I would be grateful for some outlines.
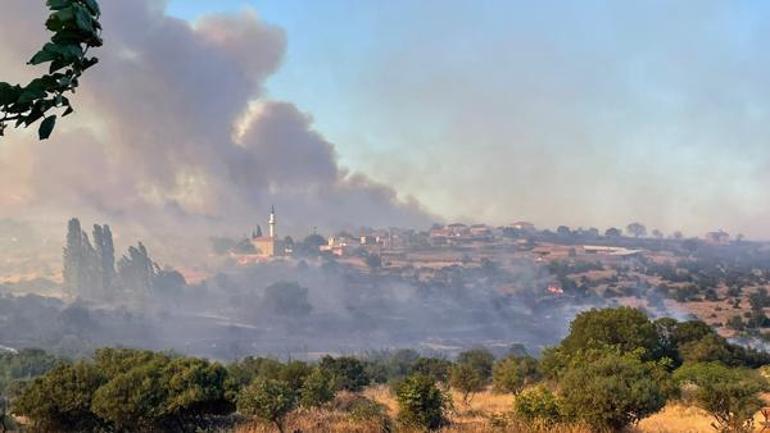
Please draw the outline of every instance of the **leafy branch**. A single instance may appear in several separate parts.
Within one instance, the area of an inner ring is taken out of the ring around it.
[[[44,140],[49,138],[56,124],[57,114],[47,114],[52,110],[63,110],[62,117],[69,115],[74,111],[66,94],[75,92],[82,74],[98,62],[97,57],[88,57],[89,49],[103,45],[99,20],[101,13],[97,0],[47,0],[46,4],[51,12],[46,22],[46,28],[54,34],[49,42],[30,59],[29,66],[50,63],[48,74],[35,79],[25,86],[0,82],[0,136],[3,136],[6,128],[12,125],[16,127],[27,127],[42,119],[38,131],[39,139]]]

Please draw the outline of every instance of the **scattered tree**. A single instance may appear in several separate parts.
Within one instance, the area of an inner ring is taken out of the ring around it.
[[[327,373],[316,367],[310,375],[306,377],[300,391],[300,405],[305,408],[320,407],[333,400],[335,393],[333,388],[332,379]]]
[[[574,360],[559,383],[564,412],[569,416],[585,423],[598,430],[618,431],[663,408],[671,391],[667,372],[662,366],[652,362],[645,362],[635,355],[607,351],[582,356]]]
[[[514,401],[514,412],[517,416],[530,423],[535,422],[548,426],[558,423],[562,421],[562,410],[557,396],[547,388],[543,386],[538,386],[523,391]]]
[[[467,407],[475,393],[483,391],[489,383],[489,379],[485,376],[477,369],[470,364],[466,363],[456,363],[451,369],[449,379],[450,386],[458,391],[462,394],[462,401]]]
[[[709,413],[715,420],[713,427],[720,433],[745,433],[753,431],[753,418],[756,412],[765,405],[758,394],[768,391],[768,385],[764,378],[756,372],[748,369],[729,368],[720,363],[712,362],[686,365],[675,372],[674,378],[682,386],[683,397]]]
[[[408,377],[396,386],[395,394],[399,409],[398,417],[400,422],[406,426],[415,427],[431,431],[437,430],[448,423],[446,414],[449,407],[449,400],[437,386],[433,378],[425,375],[417,374]]]
[[[331,377],[333,386],[336,391],[341,390],[355,392],[359,392],[370,383],[370,378],[366,372],[365,366],[363,362],[353,357],[342,357],[334,358],[330,356],[326,356],[321,359],[319,368]]]
[[[647,232],[646,228],[642,223],[634,222],[629,224],[626,228],[627,232],[634,236],[634,237],[639,238],[646,236]]]
[[[296,408],[298,401],[298,397],[296,392],[288,382],[268,379],[259,379],[242,390],[238,397],[238,401],[237,406],[240,413],[249,416],[255,416],[265,421],[273,423],[280,433],[284,433],[285,429],[285,419],[288,414]]]
[[[504,359],[496,363],[493,369],[493,383],[495,390],[512,394],[517,395],[527,386],[535,382],[540,379],[540,374],[537,360],[528,356],[520,357],[512,356]]]

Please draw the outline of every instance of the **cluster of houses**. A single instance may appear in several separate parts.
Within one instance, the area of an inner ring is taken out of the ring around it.
[[[535,232],[535,226],[526,222],[518,222],[504,227],[493,227],[483,224],[475,224],[469,225],[458,223],[443,225],[435,225],[427,232],[418,232],[414,230],[393,228],[385,229],[362,229],[358,237],[347,232],[342,232],[329,237],[326,244],[319,247],[320,252],[340,256],[348,256],[365,254],[380,255],[385,251],[402,251],[414,248],[425,248],[481,242],[491,242],[503,235],[506,229],[524,232]],[[259,225],[248,241],[249,247],[247,251],[231,252],[240,264],[247,264],[292,255],[292,246],[277,236],[277,219],[274,206],[267,221],[268,232],[264,235]]]
[[[467,246],[494,242],[513,231],[520,234],[535,233],[537,229],[533,224],[522,221],[500,227],[494,227],[483,224],[471,224],[455,223],[443,225],[436,224],[426,233],[408,229],[362,229],[358,236],[346,232],[342,232],[329,237],[326,243],[319,246],[320,253],[343,257],[347,256],[382,255],[384,251],[391,254],[413,250],[426,250],[448,246]],[[259,225],[248,241],[248,249],[232,253],[240,264],[246,264],[292,255],[293,245],[277,236],[277,221],[275,209],[272,207],[267,223],[268,232],[264,235]],[[560,249],[567,249],[573,254],[603,256],[609,258],[626,259],[641,256],[643,251],[614,246],[592,245],[573,246],[544,245],[531,251],[539,260],[560,255]],[[730,235],[721,230],[707,234],[705,240],[712,243],[726,243],[730,241]]]

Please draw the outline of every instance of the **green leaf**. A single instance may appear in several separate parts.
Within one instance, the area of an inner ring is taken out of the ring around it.
[[[61,59],[55,59],[51,64],[49,68],[49,73],[53,73],[69,65],[69,63]]]
[[[62,25],[66,24],[75,20],[75,9],[72,5],[59,10],[51,15],[51,18],[58,20]]]
[[[40,140],[45,140],[49,138],[55,126],[57,117],[55,114],[44,119],[39,128],[38,132]]]
[[[91,34],[95,34],[95,29],[93,25],[93,20],[91,16],[86,9],[79,5],[75,5],[74,8],[75,18],[76,24],[79,29],[83,31]]]
[[[101,12],[98,4],[96,0],[84,0],[85,5],[87,6],[92,15],[99,16]]]
[[[92,57],[94,58],[89,58],[85,59],[82,63],[82,70],[85,70],[97,64],[99,60],[97,59],[99,58]]]
[[[36,104],[24,120],[25,126],[29,126],[44,116],[44,113],[38,104]]]
[[[0,83],[0,106],[11,104],[17,101],[21,93],[21,86],[13,86],[7,83]]]
[[[71,0],[47,0],[46,4],[47,4],[48,8],[52,10],[60,10],[67,7],[71,5]]]
[[[16,102],[20,105],[25,105],[30,104],[36,100],[45,97],[46,93],[44,90],[37,88],[29,88],[29,87],[23,91]]]
[[[38,65],[42,63],[49,62],[56,59],[60,55],[56,52],[55,45],[51,43],[47,43],[40,51],[36,53],[28,63],[28,64],[33,65]]]
[[[84,36],[82,32],[76,30],[68,29],[64,29],[59,31],[52,37],[52,41],[57,44],[80,44]]]

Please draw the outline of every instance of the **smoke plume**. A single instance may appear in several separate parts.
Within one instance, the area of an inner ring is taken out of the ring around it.
[[[326,229],[348,226],[425,225],[430,219],[414,200],[400,197],[393,189],[371,181],[365,175],[348,172],[337,163],[334,146],[312,128],[312,118],[290,103],[266,99],[263,88],[266,79],[280,67],[287,41],[282,30],[261,21],[254,11],[203,17],[194,24],[165,15],[164,3],[151,0],[103,0],[104,47],[95,53],[102,62],[82,80],[81,91],[72,99],[77,113],[61,123],[52,140],[38,143],[29,131],[13,131],[0,142],[0,217],[47,223],[58,229],[68,217],[77,215],[90,220],[107,220],[121,226],[134,237],[143,237],[159,255],[173,261],[181,251],[189,251],[195,240],[204,245],[209,235],[222,234],[234,236],[248,232],[256,223],[261,222],[272,203],[278,208],[282,234],[307,234],[315,227]],[[4,81],[24,82],[39,72],[24,63],[49,37],[42,24],[47,16],[43,2],[7,0],[0,18],[0,66]]]

